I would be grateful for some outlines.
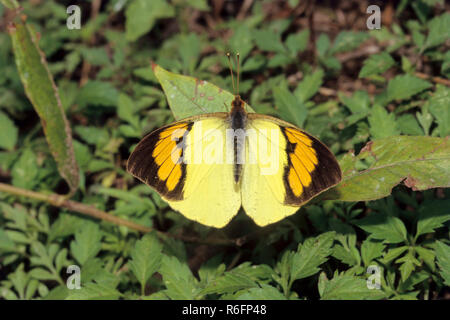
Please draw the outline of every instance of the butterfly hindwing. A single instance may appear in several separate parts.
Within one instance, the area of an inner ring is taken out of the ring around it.
[[[286,193],[285,204],[290,205],[301,205],[320,193],[337,184],[341,179],[342,174],[339,166],[334,156],[328,148],[317,139],[305,132],[295,127],[281,126],[281,129],[286,139],[286,149],[288,165],[285,169],[284,176],[284,181],[286,188]]]
[[[270,150],[267,154],[275,154],[271,162],[277,164],[271,172],[267,172],[267,161],[258,157],[256,164],[246,163],[243,170],[242,183],[242,204],[247,214],[259,225],[263,226],[280,220],[296,212],[300,206],[304,204],[316,195],[337,184],[341,178],[341,172],[338,164],[331,151],[317,139],[288,123],[272,117],[255,114],[248,114],[248,128],[255,129],[257,138],[248,137],[248,151],[260,154],[262,145],[267,144]]]

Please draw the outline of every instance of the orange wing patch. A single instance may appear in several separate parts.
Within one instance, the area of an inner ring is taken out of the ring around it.
[[[313,197],[335,185],[341,180],[342,174],[336,159],[330,150],[321,142],[315,138],[297,128],[286,126],[287,127],[280,127],[286,138],[286,151],[288,155],[288,164],[285,168],[284,174],[286,193],[285,204],[289,205],[298,206],[302,205]]]
[[[182,160],[186,134],[192,129],[193,122],[180,122],[155,130],[142,139],[131,154],[127,164],[127,170],[142,181],[152,187],[167,199],[174,200],[182,200],[184,183],[186,172],[185,165]]]
[[[293,146],[293,150],[289,153],[289,157],[291,165],[289,169],[288,178],[289,185],[293,193],[298,198],[303,192],[304,187],[308,187],[312,181],[312,173],[315,169],[318,163],[317,155],[315,150],[312,146],[313,142],[309,137],[296,129],[292,128],[285,128],[285,134],[289,143]]]
[[[182,175],[181,165],[179,161],[182,155],[182,149],[177,144],[187,131],[187,123],[181,123],[167,128],[163,131],[159,133],[159,140],[156,144],[152,154],[155,162],[159,167],[157,173],[158,177],[161,181],[165,181],[168,192],[174,190]]]

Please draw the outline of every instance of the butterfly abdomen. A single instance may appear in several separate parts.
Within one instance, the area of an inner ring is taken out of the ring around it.
[[[245,130],[247,119],[247,114],[244,108],[244,103],[240,97],[236,96],[232,103],[232,108],[230,113],[231,127],[233,131],[233,142],[234,164],[234,180],[236,184],[240,181],[242,171],[242,167],[245,144]]]

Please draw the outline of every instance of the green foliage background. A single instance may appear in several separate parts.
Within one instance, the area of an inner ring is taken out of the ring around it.
[[[15,30],[11,29],[13,1],[3,0],[0,9],[1,20],[0,46],[0,182],[46,194],[72,192],[72,199],[155,230],[144,235],[128,228],[95,219],[27,197],[0,192],[0,297],[7,299],[441,299],[447,295],[450,282],[450,197],[449,186],[450,77],[450,14],[443,0],[400,1],[393,11],[393,23],[369,32],[365,26],[366,14],[354,6],[347,10],[359,13],[355,27],[310,29],[305,18],[312,11],[303,1],[256,1],[245,11],[237,1],[217,10],[216,1],[140,0],[82,2],[82,29],[69,31],[66,27],[68,1],[20,1],[28,29],[20,29],[17,16]],[[337,156],[354,189],[338,186],[338,194],[329,193],[325,200],[301,208],[297,214],[261,230],[242,212],[224,229],[218,230],[195,224],[169,208],[150,188],[137,182],[125,170],[126,159],[140,138],[147,132],[172,121],[176,115],[193,115],[186,105],[175,111],[151,68],[150,59],[171,72],[189,75],[231,91],[231,81],[225,56],[227,51],[240,53],[242,68],[240,94],[256,112],[274,115],[298,125],[325,142]],[[30,49],[36,42],[48,61],[48,70],[60,92],[56,96],[51,85],[32,89],[33,75],[48,80],[47,64],[38,65],[39,53]],[[81,267],[81,290],[69,290],[66,285],[68,265]],[[367,288],[368,266],[379,267],[381,286],[380,290]],[[72,129],[74,160],[69,142],[62,144],[58,132],[68,133],[63,114]],[[333,8],[319,1],[313,10],[337,20]],[[339,200],[380,199],[375,201],[343,202]],[[30,78],[26,61],[36,70]],[[26,48],[24,57],[18,58],[22,46]],[[26,40],[16,41],[21,30]],[[63,128],[52,134],[51,125]]]

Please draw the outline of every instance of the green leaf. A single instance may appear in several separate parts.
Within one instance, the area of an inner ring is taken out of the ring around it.
[[[286,298],[279,290],[272,286],[266,284],[262,284],[260,288],[252,288],[250,289],[246,292],[238,297],[238,300],[286,300]]]
[[[437,262],[440,268],[440,273],[443,279],[444,279],[444,283],[448,286],[450,286],[450,246],[447,245],[440,241],[437,241],[436,244],[435,251],[437,259]]]
[[[370,110],[370,100],[369,96],[366,91],[362,91],[358,90],[350,97],[346,96],[340,92],[338,94],[339,98],[342,102],[350,111],[353,114],[347,118],[348,124],[349,125],[353,124],[364,118],[369,114]]]
[[[443,85],[437,85],[437,89],[432,97],[428,100],[430,113],[435,117],[438,124],[439,133],[441,137],[446,137],[450,135],[450,112],[449,108],[450,104],[450,88],[446,87]]]
[[[405,185],[415,190],[423,190],[440,187],[445,188],[450,186],[450,143],[448,139],[443,138],[425,137],[395,136],[370,142],[363,148],[358,156],[348,154],[339,161],[343,174],[342,182],[334,188],[324,193],[323,198],[328,199],[337,199],[345,201],[362,201],[378,199],[389,195],[393,187],[403,181]],[[369,161],[364,170],[360,170],[362,161]]]
[[[122,93],[119,95],[118,102],[118,114],[119,118],[131,124],[138,129],[139,125],[139,117],[134,114],[136,110],[135,109],[135,105],[132,99],[127,95]]]
[[[450,204],[450,200],[436,200],[431,203],[423,203],[419,210],[418,220],[417,227],[416,238],[423,234],[434,232],[435,229],[443,226],[446,221],[450,220],[450,210],[449,212]]]
[[[196,33],[191,33],[187,35],[181,35],[178,40],[179,42],[179,48],[181,59],[183,62],[184,70],[189,71],[191,74],[195,69],[200,55],[201,47],[201,43],[199,38]]]
[[[363,62],[363,66],[361,69],[358,77],[360,78],[369,77],[373,75],[377,75],[383,73],[395,64],[394,59],[390,55],[390,54],[386,52],[381,53],[372,55]]]
[[[420,266],[420,262],[416,259],[412,250],[409,250],[404,256],[400,258],[395,261],[397,263],[402,263],[399,268],[401,274],[401,278],[404,283],[409,277],[414,270],[415,270],[416,266]]]
[[[71,194],[75,192],[78,186],[79,180],[79,172],[74,153],[72,142],[72,137],[71,130],[60,101],[58,91],[47,65],[44,53],[39,49],[37,35],[29,29],[27,25],[21,23],[17,23],[9,26],[8,30],[12,40],[14,54],[17,67],[28,98],[39,115],[50,150],[57,163],[59,172],[69,185]]]
[[[314,238],[308,238],[299,248],[292,259],[291,274],[291,281],[308,277],[320,271],[319,266],[327,260],[327,258],[332,252],[331,248],[335,237],[335,232],[326,232]]]
[[[334,41],[333,46],[330,51],[330,54],[334,54],[336,53],[350,51],[357,48],[357,47],[369,37],[368,33],[363,32],[343,31],[339,33]]]
[[[311,74],[306,75],[302,81],[298,85],[294,93],[297,98],[302,102],[305,102],[311,98],[317,93],[323,82],[324,71],[320,69],[315,72]]]
[[[204,294],[218,293],[219,294],[229,293],[233,293],[240,290],[257,287],[257,283],[250,278],[244,273],[237,270],[231,270],[233,271],[226,272],[221,276],[217,278],[205,288],[201,293]]]
[[[249,27],[245,24],[239,24],[239,26],[233,30],[233,34],[229,40],[230,51],[235,53],[239,52],[241,61],[244,61],[250,52],[253,47],[253,40],[251,32]]]
[[[70,245],[71,253],[76,260],[82,265],[90,258],[97,255],[101,248],[101,240],[102,236],[98,224],[93,222],[86,222],[83,227],[79,229],[75,234],[75,240],[72,241]]]
[[[368,118],[370,129],[370,133],[373,139],[377,139],[384,138],[396,135],[400,133],[397,124],[395,120],[395,115],[392,113],[388,113],[382,106],[375,105],[372,109]]]
[[[385,295],[383,291],[376,289],[369,289],[367,285],[366,280],[352,276],[346,275],[337,275],[330,280],[326,280],[322,285],[323,287],[321,295],[321,300],[368,300],[381,299],[385,297]]]
[[[370,239],[365,239],[361,245],[361,255],[363,262],[365,266],[369,266],[370,264],[373,260],[382,256],[385,246],[382,242],[376,242]]]
[[[200,114],[216,112],[229,112],[234,95],[208,82],[190,77],[177,74],[170,72],[153,63],[152,68],[154,73],[161,85],[167,98],[170,107],[175,118],[180,119]],[[254,111],[247,104],[245,107],[249,113]]]
[[[116,106],[118,101],[118,92],[113,86],[110,82],[105,82],[93,80],[89,80],[81,89],[77,98],[78,105],[83,108],[90,104],[94,105],[103,106]]]
[[[14,165],[13,165],[11,173],[12,175],[12,184],[15,186],[28,189],[33,189],[34,185],[35,187],[39,181],[36,180],[38,174],[37,159],[34,153],[27,147],[22,153],[20,157]]]
[[[196,287],[197,282],[190,270],[187,264],[181,262],[175,257],[170,257],[163,255],[162,263],[159,272],[162,275],[164,283],[167,288],[164,292],[169,298],[178,300],[181,299],[186,299],[190,300],[194,299],[197,294],[198,290]]]
[[[129,263],[130,269],[136,277],[141,285],[142,288],[145,288],[145,285],[149,278],[159,269],[162,257],[162,246],[156,237],[152,235],[148,234],[141,238],[143,239],[137,241],[134,247],[131,252],[131,260]]]
[[[38,280],[57,280],[57,277],[53,274],[47,270],[42,268],[33,268],[29,273],[30,276]]]
[[[309,37],[309,29],[303,29],[303,30],[297,33],[291,34],[286,38],[285,44],[292,56],[296,56],[297,54],[298,53],[303,51],[307,48]]]
[[[125,12],[126,19],[126,23],[125,27],[127,40],[134,41],[152,29],[157,19],[173,17],[175,13],[174,7],[164,0],[154,0],[150,1],[142,0],[132,0],[128,5]]]
[[[424,133],[423,129],[420,127],[418,122],[416,118],[411,114],[407,114],[400,116],[397,120],[398,126],[400,130],[403,134],[414,135],[423,135]]]
[[[276,106],[279,110],[280,117],[287,121],[291,122],[299,127],[303,127],[303,125],[307,115],[307,109],[305,104],[299,100],[287,89],[283,87],[275,87],[273,90],[274,97]]]
[[[109,64],[110,61],[107,53],[104,47],[97,47],[95,48],[81,48],[81,52],[85,60],[89,62],[91,64],[96,66],[100,66]]]
[[[409,99],[414,95],[418,93],[431,87],[431,84],[427,81],[408,74],[404,74],[402,75],[398,75],[394,78],[389,81],[387,89],[387,99],[388,101]]]
[[[260,50],[265,51],[281,53],[285,53],[286,49],[281,42],[280,35],[270,30],[253,30],[253,37],[257,45]]]
[[[0,137],[0,148],[3,148],[8,150],[12,150],[15,146],[17,142],[18,134],[18,130],[13,121],[9,119],[9,118],[5,113],[1,112],[0,113],[0,128],[2,128],[2,134]]]
[[[69,294],[66,300],[116,300],[123,295],[114,288],[113,288],[108,285],[96,283],[87,283],[78,290],[69,290]]]
[[[428,24],[428,36],[426,40],[424,48],[428,48],[433,47],[439,45],[443,43],[450,38],[450,13],[445,13],[432,19]]]
[[[358,221],[357,225],[364,230],[370,234],[372,238],[386,241],[388,243],[397,243],[406,241],[408,239],[406,237],[407,233],[406,229],[403,223],[399,218],[388,215],[384,213],[374,213]]]

